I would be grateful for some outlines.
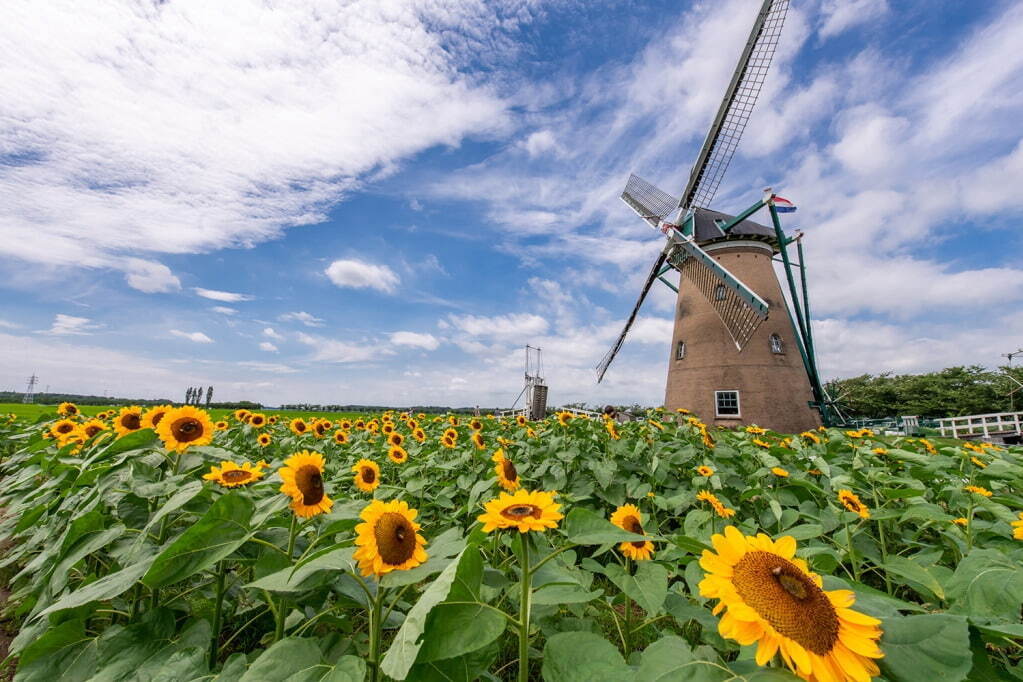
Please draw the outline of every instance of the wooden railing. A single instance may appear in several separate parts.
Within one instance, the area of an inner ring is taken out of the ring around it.
[[[967,436],[980,436],[988,439],[991,435],[1023,434],[1023,412],[1005,412],[997,413],[954,417],[938,419],[939,427],[942,436],[956,438]]]

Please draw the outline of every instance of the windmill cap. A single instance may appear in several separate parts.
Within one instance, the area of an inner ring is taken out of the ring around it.
[[[726,223],[734,219],[732,215],[704,208],[696,208],[694,212],[695,232],[695,238],[698,244],[702,245],[725,241],[738,239],[762,241],[777,249],[777,241],[774,229],[748,219],[742,221],[731,229],[727,235],[722,233],[717,223]]]

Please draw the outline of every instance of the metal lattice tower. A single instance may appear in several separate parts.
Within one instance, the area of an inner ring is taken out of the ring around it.
[[[23,403],[30,404],[34,402],[35,392],[35,388],[38,382],[38,377],[34,374],[28,378],[26,391],[23,399]]]

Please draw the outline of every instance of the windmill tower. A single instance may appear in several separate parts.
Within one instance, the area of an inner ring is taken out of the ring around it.
[[[796,210],[790,203],[766,189],[761,200],[735,217],[708,208],[741,138],[773,58],[788,8],[788,0],[764,0],[722,101],[680,197],[674,197],[633,174],[620,197],[646,222],[668,237],[664,248],[655,262],[623,331],[597,368],[599,382],[621,347],[653,282],[662,281],[678,293],[665,397],[666,409],[688,408],[710,423],[732,426],[753,423],[780,431],[796,432],[834,421],[835,410],[817,375],[803,265],[801,234],[789,237],[783,230],[777,213]],[[786,271],[790,310],[772,262],[779,255]],[[763,208],[770,210],[771,228],[748,219]],[[787,247],[795,240],[800,263],[792,263]],[[664,277],[672,269],[681,273],[678,288]],[[802,292],[798,292],[793,268],[798,269]]]
[[[520,398],[525,398],[522,412],[528,420],[543,420],[546,415],[548,389],[543,374],[541,349],[526,344],[525,351],[525,385],[513,404],[511,408],[513,412]]]

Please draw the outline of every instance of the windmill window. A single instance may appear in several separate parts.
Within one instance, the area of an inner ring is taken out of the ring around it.
[[[675,359],[678,360],[684,359],[686,351],[686,345],[684,341],[678,341],[676,346]]]
[[[714,296],[716,301],[721,301],[725,299],[726,291],[724,284],[718,284],[715,289],[715,294]]]
[[[721,417],[736,417],[740,416],[739,391],[715,391],[716,416]]]
[[[777,354],[784,354],[784,349],[783,342],[781,338],[778,334],[772,334],[770,337],[770,348],[772,353]]]

